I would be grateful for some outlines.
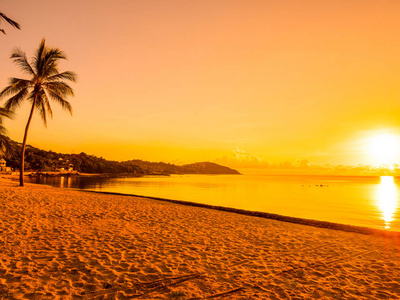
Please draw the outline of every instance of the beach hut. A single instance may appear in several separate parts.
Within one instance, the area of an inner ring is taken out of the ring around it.
[[[0,160],[0,170],[1,172],[5,172],[7,171],[6,162],[2,157]]]

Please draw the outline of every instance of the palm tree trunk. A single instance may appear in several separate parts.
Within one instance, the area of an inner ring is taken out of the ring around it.
[[[21,156],[20,175],[20,186],[24,186],[24,162],[26,145],[27,137],[28,132],[30,124],[32,119],[33,113],[35,107],[37,96],[35,95],[34,101],[32,104],[32,106],[28,120],[25,130],[23,142],[22,147]]]

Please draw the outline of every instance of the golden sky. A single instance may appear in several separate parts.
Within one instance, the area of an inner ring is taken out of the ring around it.
[[[15,46],[21,47],[30,58],[44,36],[48,45],[63,49],[69,58],[60,68],[78,73],[78,82],[73,86],[77,96],[70,99],[74,109],[73,118],[53,105],[54,117],[45,130],[38,115],[34,117],[28,138],[28,144],[56,152],[93,154],[114,160],[141,159],[182,163],[217,159],[228,155],[235,148],[243,149],[268,161],[281,161],[302,158],[317,163],[344,163],[349,164],[370,163],[360,143],[372,133],[380,131],[398,133],[400,123],[400,1],[350,0],[346,1],[224,0],[157,1],[55,0],[3,0],[0,10],[21,24],[21,32],[2,23],[7,35],[0,35],[0,88],[6,86],[8,77],[25,77],[8,57]],[[27,104],[17,112],[17,118],[5,123],[11,138],[21,142],[29,111]]]

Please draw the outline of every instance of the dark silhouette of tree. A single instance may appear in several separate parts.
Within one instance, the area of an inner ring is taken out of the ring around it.
[[[4,13],[0,12],[0,25],[3,22],[7,22],[9,24],[13,27],[19,29],[21,28],[19,24],[15,21],[7,17]],[[4,29],[0,28],[0,31],[4,34],[6,34]]]
[[[30,79],[10,78],[8,86],[0,92],[0,99],[11,96],[5,103],[4,108],[9,111],[13,111],[17,108],[26,100],[31,104],[31,108],[24,135],[21,152],[20,179],[20,186],[24,186],[24,158],[28,131],[35,108],[40,115],[43,121],[45,126],[47,126],[47,116],[52,117],[52,110],[50,104],[50,100],[54,101],[72,114],[72,106],[66,99],[67,96],[74,96],[73,89],[64,81],[75,81],[76,77],[75,73],[68,71],[60,73],[58,64],[60,60],[66,59],[65,55],[60,49],[47,47],[44,38],[41,42],[30,64],[28,61],[25,52],[18,48],[13,50],[10,58],[27,74],[30,76]]]
[[[6,137],[6,130],[4,126],[3,125],[3,118],[10,118],[13,116],[12,112],[10,112],[3,108],[0,108],[0,154],[2,154],[4,155],[12,151],[12,144],[10,143],[10,139]]]
[[[13,114],[13,113],[5,109],[0,107],[0,134],[5,134],[6,132],[6,130],[4,126],[3,125],[3,118],[11,118]]]

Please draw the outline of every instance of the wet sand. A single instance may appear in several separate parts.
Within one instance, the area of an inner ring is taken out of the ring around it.
[[[308,226],[198,207],[192,207],[147,198],[83,192],[30,184],[22,188],[14,181],[0,178],[0,299],[360,299],[400,299],[400,239],[396,236],[390,238]]]

